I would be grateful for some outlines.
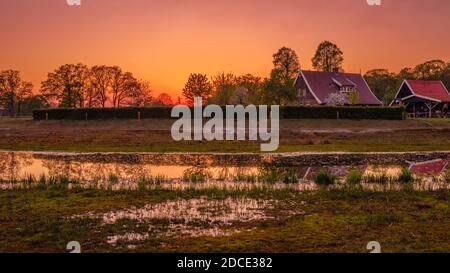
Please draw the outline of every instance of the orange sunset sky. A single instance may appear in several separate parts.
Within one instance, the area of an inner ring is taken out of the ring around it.
[[[311,59],[318,44],[325,39],[337,43],[344,53],[344,69],[349,72],[363,72],[375,68],[387,68],[396,73],[402,68],[437,58],[450,62],[450,0],[382,0],[382,5],[378,7],[369,6],[365,0],[82,0],[82,5],[78,7],[67,6],[66,0],[0,0],[0,69],[16,69],[21,71],[24,79],[33,81],[36,91],[48,72],[65,63],[75,63],[117,65],[150,82],[155,93],[166,92],[174,96],[179,95],[189,74],[194,72],[212,75],[223,71],[238,74],[250,73],[264,77],[268,75],[272,65],[272,54],[282,46],[290,47],[297,51],[303,69],[311,69]]]

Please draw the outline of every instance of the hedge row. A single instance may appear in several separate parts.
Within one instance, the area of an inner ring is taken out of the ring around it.
[[[280,110],[282,118],[287,119],[297,119],[301,118],[308,119],[364,119],[387,120],[403,120],[405,108],[401,107],[367,107],[347,106],[343,107],[327,106],[302,106],[298,107],[294,106],[292,107],[284,107]]]
[[[109,119],[137,119],[140,114],[140,119],[161,118],[170,118],[171,114],[171,107],[150,107],[148,108],[76,108],[78,109],[68,108],[42,109],[33,111],[33,118],[36,120],[62,120],[66,119],[71,120],[86,120]]]
[[[280,117],[284,119],[369,119],[392,120],[399,120],[403,119],[404,107],[343,107],[321,106],[287,106],[285,107],[280,107]],[[148,108],[121,108],[117,109],[109,108],[91,108],[71,109],[65,108],[33,110],[33,118],[36,120],[65,120],[84,120],[107,119],[146,119],[155,118],[166,119],[171,118],[171,107],[150,107]]]

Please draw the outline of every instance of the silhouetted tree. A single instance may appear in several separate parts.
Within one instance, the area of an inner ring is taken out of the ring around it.
[[[232,98],[236,90],[236,77],[230,73],[226,73],[222,72],[213,77],[212,78],[212,82],[214,90],[210,102],[220,105],[226,105],[230,104]]]
[[[162,93],[156,97],[154,101],[154,103],[158,106],[170,106],[174,104],[170,95],[166,93]],[[180,104],[181,102],[182,101],[177,102]]]
[[[286,79],[295,78],[300,69],[300,65],[299,62],[298,57],[295,51],[291,49],[286,47],[281,47],[273,56],[273,60],[274,68],[280,71],[281,71],[282,76],[286,78]]]
[[[398,77],[399,82],[403,82],[403,80],[408,80],[408,79],[412,80],[417,78],[416,77],[412,68],[408,67],[407,67],[400,70],[399,74],[397,74],[397,79]]]
[[[111,89],[112,103],[114,108],[120,108],[122,103],[128,98],[129,98],[132,91],[137,89],[138,82],[131,72],[123,72],[120,67],[115,66],[111,68],[112,74]]]
[[[231,104],[236,105],[247,105],[250,103],[249,100],[249,90],[246,88],[241,86],[236,89],[233,95],[230,100]]]
[[[66,64],[61,66],[53,72],[48,73],[47,79],[42,82],[41,87],[41,94],[48,100],[56,100],[59,104],[59,106],[76,108],[79,107],[84,107],[85,99],[85,92],[88,87],[89,75],[89,71],[88,67],[82,64]]]
[[[44,98],[40,95],[36,95],[28,97],[27,98],[23,100],[21,104],[20,111],[21,113],[30,114],[31,114],[33,110],[45,108],[49,108],[49,105],[45,98]]]
[[[130,86],[130,89],[128,94],[130,103],[128,104],[131,106],[140,107],[149,106],[153,103],[152,92],[149,82],[144,80],[139,80],[141,81],[138,81],[134,84]]]
[[[369,86],[374,93],[379,99],[384,101],[385,104],[389,104],[395,96],[396,92],[400,85],[397,77],[394,73],[390,73],[387,69],[374,69],[367,72],[364,76]]]
[[[32,95],[32,91],[33,87],[32,83],[22,80],[21,77],[20,72],[15,70],[6,70],[0,72],[0,105],[4,107],[10,115],[14,115],[15,108],[19,114],[21,110],[21,104],[28,98]]]
[[[329,72],[338,71],[342,71],[343,53],[337,45],[328,41],[323,41],[318,47],[316,51],[315,55],[312,59],[312,64],[314,68],[319,71]]]
[[[195,97],[202,97],[204,102],[205,101],[211,96],[213,89],[213,87],[208,78],[207,75],[203,74],[198,74],[194,73],[189,75],[189,77],[187,82],[183,90],[183,96],[187,99],[188,103],[193,103],[194,96]]]
[[[263,99],[263,92],[262,88],[263,86],[261,78],[250,74],[246,74],[236,78],[236,84],[238,88],[243,88],[247,89],[248,93],[248,103],[258,105],[256,104],[261,104]]]
[[[89,98],[89,107],[96,106],[98,105],[104,108],[108,100],[108,97],[112,83],[113,73],[113,68],[103,65],[99,66],[93,66],[90,71],[90,91],[92,94]]]
[[[296,90],[293,84],[294,80],[292,79],[286,79],[283,71],[277,69],[273,69],[270,78],[265,80],[263,84],[263,103],[268,104],[272,104],[285,105],[294,100],[296,96]]]
[[[444,73],[447,67],[447,65],[444,61],[440,60],[432,60],[421,64],[417,65],[414,69],[415,78],[421,80],[441,80]]]
[[[447,65],[442,77],[442,80],[448,91],[449,90],[450,92],[450,63],[447,63]]]

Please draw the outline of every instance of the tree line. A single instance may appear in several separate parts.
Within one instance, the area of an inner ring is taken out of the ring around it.
[[[299,59],[297,53],[291,48],[283,47],[273,54],[273,67],[269,77],[263,78],[250,74],[238,75],[222,72],[217,74],[210,78],[206,74],[196,73],[190,74],[182,93],[188,103],[192,103],[194,97],[201,96],[209,103],[213,103],[221,105],[230,104],[263,104],[296,105],[297,90],[294,86],[294,82],[300,69]],[[344,58],[343,53],[338,46],[328,41],[324,41],[319,45],[315,54],[311,61],[314,68],[319,71],[343,71],[342,66]]]
[[[263,78],[250,74],[238,75],[222,72],[210,77],[206,74],[198,73],[190,74],[182,91],[184,101],[179,98],[175,101],[165,92],[154,98],[149,82],[138,79],[130,72],[122,70],[119,66],[98,65],[90,67],[83,64],[66,64],[61,66],[48,74],[46,79],[42,81],[40,89],[37,95],[33,95],[33,83],[22,80],[20,72],[15,70],[0,71],[0,107],[10,114],[28,112],[34,109],[52,106],[69,108],[94,107],[110,107],[149,106],[153,105],[164,106],[182,103],[192,104],[194,97],[201,96],[206,103],[213,103],[221,105],[232,104],[266,104],[293,105],[297,104],[297,91],[294,86],[294,82],[300,69],[298,54],[292,49],[287,47],[282,47],[272,55],[273,67],[269,77]],[[397,74],[390,72],[386,69],[374,69],[367,72],[364,76],[369,86],[378,98],[388,104],[393,98],[403,79],[442,80],[446,86],[450,88],[450,63],[440,60],[431,60],[412,68],[404,68]],[[321,42],[311,60],[314,70],[327,72],[338,71],[343,72],[344,53],[336,44],[328,41]]]
[[[42,81],[41,86],[37,94],[33,94],[33,83],[22,80],[20,72],[15,70],[10,70],[0,71],[0,107],[2,111],[12,115],[23,113],[29,114],[34,109],[50,107],[71,108],[94,108],[115,107],[113,108],[136,106],[173,105],[172,98],[166,93],[162,93],[154,98],[149,82],[142,80],[138,80],[131,72],[123,71],[119,66],[112,66],[98,65],[90,67],[80,63],[78,64],[68,64],[62,65],[48,74],[46,79]]]
[[[103,108],[109,106],[116,108],[124,106],[144,106],[150,104],[152,98],[150,86],[147,81],[136,79],[131,72],[123,71],[119,66],[107,66],[103,65],[90,67],[82,64],[64,64],[54,71],[48,74],[47,79],[43,81],[41,85],[40,94],[49,101],[56,102],[59,107],[78,108],[88,108],[99,107]]]

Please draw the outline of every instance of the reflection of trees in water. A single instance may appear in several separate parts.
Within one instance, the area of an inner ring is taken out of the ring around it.
[[[57,160],[43,159],[42,162],[42,166],[48,170],[49,176],[54,177],[61,176],[65,176],[70,177],[71,169],[72,167],[70,161],[61,160]]]
[[[27,168],[33,164],[33,158],[31,154],[10,152],[8,153],[0,153],[0,178],[3,180],[7,180],[11,181],[21,179],[21,176],[25,176],[28,174],[23,173],[23,169]]]
[[[108,182],[112,176],[121,181],[137,182],[144,178],[149,178],[152,176],[163,175],[173,178],[177,177],[182,179],[182,173],[185,168],[190,168],[186,165],[180,166],[157,166],[147,163],[130,163],[129,161],[117,162],[107,162],[83,161],[76,157],[66,158],[43,158],[32,154],[22,153],[7,152],[5,153],[0,153],[0,179],[7,180],[18,180],[26,178],[28,171],[32,172],[38,180],[40,174],[48,173],[51,177],[63,176],[86,183],[97,182]],[[312,179],[319,170],[324,169],[341,177],[345,176],[351,168],[344,166],[336,166],[322,167],[316,166],[310,167],[298,167],[292,168],[268,166],[262,167],[241,166],[239,167],[223,166],[205,167],[196,167],[212,174],[211,178],[221,180],[232,180],[247,175],[254,176],[267,174],[271,172],[279,173],[296,174],[298,178]],[[363,165],[361,169],[363,173],[365,169]]]
[[[294,173],[298,175],[299,177],[303,177],[307,172],[309,168],[310,167],[288,167],[270,166],[263,166],[265,167],[261,167],[259,171],[264,174],[265,173],[275,172],[278,173]]]
[[[114,176],[121,180],[130,180],[137,181],[143,177],[147,177],[152,174],[150,165],[119,163],[98,163],[64,160],[51,160],[43,159],[43,166],[48,169],[50,176],[64,176],[81,181],[90,182],[96,181],[103,182],[108,180],[110,176]]]

